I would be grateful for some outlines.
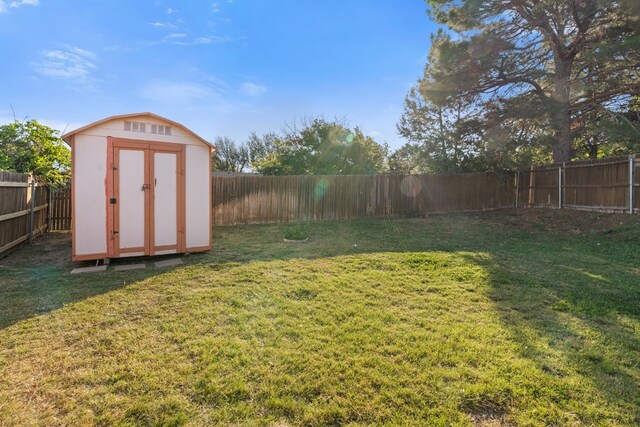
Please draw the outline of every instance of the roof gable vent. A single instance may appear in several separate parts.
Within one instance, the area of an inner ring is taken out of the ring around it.
[[[146,133],[146,123],[125,121],[124,124],[124,130],[127,131],[135,132],[140,133]]]
[[[171,128],[170,126],[160,125],[150,124],[151,130],[151,134],[167,135],[171,135]]]

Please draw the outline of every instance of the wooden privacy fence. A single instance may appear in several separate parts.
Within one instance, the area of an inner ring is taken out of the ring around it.
[[[55,190],[51,190],[50,195],[50,208],[49,231],[64,231],[71,230],[72,212],[71,195],[71,191],[70,187]]]
[[[532,168],[526,171],[519,171],[516,178],[518,191],[517,202],[517,207],[541,207],[564,208],[611,212],[639,213],[640,206],[640,161],[633,155],[626,157],[610,158],[587,161],[583,161]]]
[[[48,188],[42,185],[38,185],[35,179],[29,175],[10,172],[0,171],[0,255],[24,241],[30,240],[43,233],[47,226],[48,212]]]
[[[515,206],[515,175],[511,173],[504,174],[490,173],[474,173],[450,175],[367,175],[345,176],[255,176],[213,177],[213,225],[251,224],[327,220],[372,217],[421,215],[433,213],[488,210]]]
[[[213,177],[213,225],[256,224],[392,216],[407,216],[437,213],[486,210],[513,207],[569,208],[610,212],[640,213],[640,160],[632,156],[535,167],[517,172],[438,175],[279,176],[242,175]],[[51,192],[49,230],[69,230],[71,226],[71,196],[69,188]],[[0,203],[0,214],[25,210],[23,196],[27,189],[24,175],[20,192],[21,207],[7,206],[5,202]],[[17,239],[25,234],[5,236],[4,222],[0,222],[0,248],[13,238]],[[24,228],[25,217],[21,217],[15,224],[5,228],[10,230]],[[12,190],[0,189],[10,194]]]
[[[252,224],[340,219],[486,210],[510,207],[531,208],[564,208],[611,212],[640,213],[640,160],[633,156],[582,161],[537,167],[516,172],[439,175],[310,176],[214,176],[213,181],[213,225]]]

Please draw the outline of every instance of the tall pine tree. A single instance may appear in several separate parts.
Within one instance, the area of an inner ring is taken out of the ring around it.
[[[517,149],[519,145],[537,142],[540,150],[548,149],[555,162],[569,161],[589,138],[588,133],[594,131],[594,120],[609,120],[631,129],[638,124],[628,119],[632,99],[640,94],[640,1],[631,0],[427,0],[429,13],[432,18],[450,29],[433,37],[431,50],[423,79],[418,86],[423,106],[451,108],[462,101],[465,108],[476,108],[485,127],[477,134],[490,146],[492,138],[503,144],[506,151]],[[403,117],[404,123],[412,123],[411,116],[421,112],[408,103]],[[419,128],[407,128],[410,135],[417,135]]]

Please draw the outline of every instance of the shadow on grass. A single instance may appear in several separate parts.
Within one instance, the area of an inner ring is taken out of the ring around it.
[[[592,389],[627,419],[640,425],[640,378],[638,368],[640,356],[640,339],[637,332],[640,326],[640,240],[628,237],[639,235],[640,226],[622,227],[604,232],[576,233],[549,232],[542,227],[524,230],[493,223],[474,222],[462,217],[451,216],[420,220],[378,220],[313,224],[311,242],[295,246],[280,242],[281,226],[256,226],[214,230],[218,247],[213,252],[196,256],[197,261],[222,269],[247,262],[295,258],[317,258],[377,252],[411,252],[434,251],[484,253],[490,256],[465,255],[468,260],[483,267],[490,275],[488,293],[521,356],[533,362],[548,380],[559,384],[560,393],[552,398],[569,414],[573,409],[563,404],[577,400],[571,393]],[[569,384],[576,376],[591,383],[590,389]],[[601,423],[598,417],[580,422]]]
[[[468,252],[467,260],[483,267],[490,275],[487,293],[522,357],[531,360],[552,382],[577,373],[591,383],[611,405],[619,407],[631,420],[640,421],[640,397],[634,392],[639,387],[638,366],[640,343],[637,332],[640,324],[640,245],[637,239],[623,238],[637,232],[638,228],[603,234],[572,234],[551,233],[541,228],[523,229],[503,224],[500,216],[453,216],[426,219],[366,220],[310,224],[310,240],[306,243],[286,243],[282,241],[284,226],[246,226],[214,228],[214,247],[211,252],[191,255],[183,268],[203,268],[221,270],[252,262],[303,258],[310,259],[380,252],[424,252],[429,251]],[[0,329],[24,319],[54,310],[66,304],[122,288],[166,271],[149,268],[145,270],[76,276],[69,275],[70,263],[51,261],[44,248],[23,248],[10,256],[25,260],[9,263],[0,270]],[[575,399],[567,387],[557,398],[559,402]],[[490,256],[474,256],[473,253],[484,253]]]
[[[576,396],[575,393],[583,393],[583,387],[570,386],[564,379],[576,375],[586,380],[614,409],[635,425],[640,424],[640,378],[638,368],[640,353],[640,339],[637,332],[640,325],[640,278],[637,255],[624,256],[614,242],[598,236],[565,239],[542,239],[531,247],[506,253],[502,251],[489,251],[491,258],[469,255],[466,259],[483,267],[491,275],[488,293],[521,356],[531,361],[553,382],[564,385],[555,390],[562,390],[554,398],[560,406],[573,399],[588,401],[592,396]],[[579,421],[586,424],[607,424],[607,420],[596,417]],[[569,414],[573,408],[564,408]],[[601,408],[594,408],[596,415]]]
[[[153,262],[167,258],[172,256],[145,258],[128,258],[120,260],[113,260],[112,265],[136,263],[146,263],[148,268],[123,272],[115,272],[112,267],[106,273],[96,273],[71,275],[70,271],[76,267],[83,267],[93,265],[89,262],[71,263],[71,248],[70,233],[51,233],[36,240],[33,246],[24,245],[0,261],[0,330],[20,321],[58,309],[67,304],[93,297],[125,287],[170,270],[153,267]]]
[[[64,305],[123,288],[169,270],[151,268],[152,262],[163,258],[176,256],[132,258],[112,260],[112,265],[142,262],[147,264],[147,269],[122,272],[116,272],[111,268],[105,273],[70,275],[70,271],[75,267],[92,265],[88,262],[78,263],[71,262],[71,233],[54,232],[37,239],[32,246],[24,245],[0,261],[0,330],[20,321],[58,309]],[[185,268],[190,265],[203,265],[218,269],[254,261],[264,261],[297,258],[312,259],[370,252],[393,251],[440,250],[451,245],[439,245],[440,239],[434,239],[425,247],[423,240],[415,238],[417,230],[425,225],[425,221],[380,220],[315,223],[311,225],[312,239],[307,243],[284,243],[283,232],[287,225],[220,227],[213,230],[214,246],[211,252],[193,254],[185,259],[187,265],[177,268]],[[412,230],[412,236],[406,237],[407,227]]]

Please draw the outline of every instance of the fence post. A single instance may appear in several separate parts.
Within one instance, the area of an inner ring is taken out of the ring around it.
[[[633,215],[634,211],[634,179],[635,159],[635,155],[629,155],[629,161],[628,165],[629,171],[629,195],[628,199],[629,207],[629,214]]]
[[[535,170],[533,165],[532,164],[530,168],[529,187],[528,195],[529,203],[529,207],[534,207],[535,203],[535,190],[534,186],[535,182]]]
[[[516,183],[515,203],[515,207],[517,210],[519,203],[519,195],[520,175],[520,170],[516,171],[515,179]]]
[[[563,162],[558,171],[558,208],[562,210],[563,198],[563,185],[564,187],[563,173],[565,165],[565,162]]]
[[[34,214],[35,192],[35,177],[32,175],[30,175],[30,202],[30,206],[29,235],[29,244],[31,245],[33,240],[33,236]]]
[[[47,207],[47,232],[51,232],[52,201],[52,196],[51,185],[47,185],[48,206]]]

